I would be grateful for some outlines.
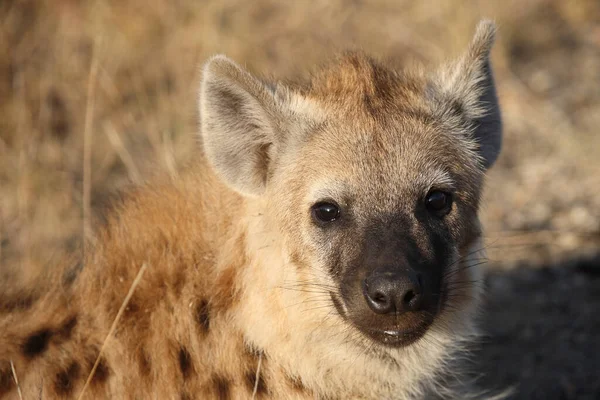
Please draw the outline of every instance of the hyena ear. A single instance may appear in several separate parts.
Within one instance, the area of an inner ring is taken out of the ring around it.
[[[225,56],[219,55],[210,59],[203,68],[203,75],[200,91],[200,106],[201,135],[206,156],[217,172],[231,188],[245,195],[258,196],[264,191],[273,154],[277,145],[277,125],[282,104],[275,96],[274,92],[262,82],[244,70]]]
[[[467,119],[473,127],[474,138],[478,144],[484,168],[492,167],[500,152],[502,143],[502,125],[500,109],[489,59],[495,36],[496,29],[494,22],[487,20],[482,20],[478,25],[474,36],[467,51],[455,63],[441,71],[440,82],[447,104],[451,104],[454,111],[458,108]]]

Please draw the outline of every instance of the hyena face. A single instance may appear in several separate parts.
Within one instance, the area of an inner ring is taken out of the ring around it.
[[[480,235],[477,214],[483,175],[499,154],[501,135],[500,117],[488,57],[493,38],[493,25],[483,22],[468,50],[458,61],[429,74],[393,71],[364,56],[349,54],[315,77],[308,87],[294,90],[279,86],[267,86],[224,57],[216,57],[206,65],[201,94],[202,133],[206,155],[221,177],[233,188],[261,205],[262,213],[274,231],[278,229],[289,257],[301,278],[327,290],[331,309],[369,338],[386,346],[401,347],[418,340],[443,314],[465,311],[476,296],[469,260]]]
[[[479,188],[482,179],[477,154],[455,138],[462,132],[454,132],[427,116],[406,112],[406,104],[386,105],[389,113],[375,122],[363,123],[355,114],[318,127],[291,163],[284,185],[291,187],[293,181],[298,182],[293,194],[302,201],[286,200],[290,221],[283,231],[296,232],[291,241],[297,254],[303,254],[305,268],[318,268],[314,276],[326,276],[332,303],[341,316],[371,338],[390,346],[406,345],[421,337],[450,299],[455,303],[472,295],[466,282],[470,280],[460,262],[479,235],[477,215]],[[285,186],[277,189],[283,193]]]

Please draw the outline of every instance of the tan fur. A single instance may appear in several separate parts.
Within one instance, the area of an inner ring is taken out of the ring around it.
[[[357,223],[361,227],[380,215],[405,208],[435,185],[454,189],[460,205],[447,219],[449,240],[453,243],[450,283],[477,279],[476,265],[481,244],[477,213],[483,175],[499,152],[499,125],[489,129],[495,137],[481,134],[481,126],[487,126],[485,105],[478,103],[494,27],[484,22],[464,58],[438,72],[398,72],[359,53],[346,54],[316,75],[309,86],[301,88],[269,87],[221,55],[206,63],[200,97],[201,131],[204,155],[176,180],[162,179],[133,191],[115,211],[80,265],[67,264],[56,269],[59,278],[32,291],[14,291],[0,298],[0,397],[18,398],[9,363],[14,363],[24,398],[77,398],[122,303],[143,263],[148,266],[103,354],[84,398],[231,399],[260,398],[287,399],[411,399],[451,389],[438,387],[443,369],[475,332],[472,322],[480,290],[479,285],[457,285],[447,307],[417,343],[394,350],[379,346],[363,336],[337,314],[327,293],[309,290],[336,285],[323,260],[338,242],[318,241],[306,210],[323,196],[342,198],[350,193]],[[418,247],[428,252],[427,232],[413,217],[406,226]]]

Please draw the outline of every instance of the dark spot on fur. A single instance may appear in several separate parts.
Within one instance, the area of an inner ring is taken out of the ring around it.
[[[208,301],[202,300],[198,305],[196,309],[196,318],[199,325],[200,329],[204,334],[208,333],[210,325],[210,321],[209,306]]]
[[[57,330],[57,335],[61,337],[60,338],[64,340],[68,340],[72,335],[73,331],[76,326],[78,322],[78,318],[75,315],[70,318],[66,320],[64,324]]]
[[[132,297],[124,311],[123,316],[125,318],[131,318],[135,319],[134,316],[136,314],[140,311],[140,307],[138,302],[137,299]]]
[[[245,383],[250,393],[253,393],[256,385],[257,390],[256,393],[259,397],[260,396],[267,394],[268,390],[262,374],[259,373],[258,380],[257,382],[256,370],[249,370],[245,375]]]
[[[4,299],[0,299],[0,312],[4,312],[8,313],[16,311],[23,311],[29,309],[34,303],[36,299],[37,301],[37,296],[31,295],[16,295],[9,298]]]
[[[181,346],[178,356],[180,369],[184,378],[185,379],[189,378],[190,374],[192,373],[193,367],[191,356],[187,349]]]
[[[309,263],[297,252],[290,253],[290,257],[291,263],[295,265],[298,269],[303,270],[309,269],[310,267]]]
[[[257,395],[268,393],[268,391],[262,374],[259,374],[258,383],[256,381],[256,373],[259,363],[262,363],[263,367],[263,371],[267,361],[267,356],[263,350],[249,341],[244,341],[244,350],[249,362],[248,365],[248,369],[244,377],[244,381],[249,391],[253,392],[255,384],[257,384]]]
[[[24,343],[22,349],[24,356],[31,358],[37,356],[46,350],[48,346],[49,341],[53,333],[50,329],[42,329],[37,331],[28,337]]]
[[[185,265],[180,265],[179,268],[178,272],[175,273],[173,284],[173,290],[176,297],[180,296],[185,285],[186,278],[185,269]]]
[[[92,378],[91,383],[94,384],[99,385],[105,383],[109,377],[111,372],[110,373],[110,368],[107,364],[105,359],[101,358],[98,364],[95,372],[93,377]]]
[[[229,380],[219,375],[215,375],[212,379],[213,384],[215,393],[217,399],[222,400],[228,400],[230,397],[230,384]]]
[[[105,383],[109,377],[111,373],[110,367],[108,365],[105,358],[101,357],[99,361],[93,376],[91,379],[91,383],[94,385],[99,385]],[[90,373],[98,357],[99,352],[99,348],[96,346],[89,346],[86,350],[84,354],[85,362],[85,369]]]
[[[264,351],[252,343],[247,341],[246,340],[244,348],[248,355],[252,356],[253,358],[257,358],[263,356],[264,356]]]
[[[303,392],[307,391],[307,389],[303,384],[300,378],[296,376],[286,376],[288,382],[290,386],[291,387],[295,390],[299,392]]]
[[[140,372],[143,376],[149,376],[151,372],[152,368],[150,359],[147,353],[142,349],[140,349],[138,353],[138,361]]]
[[[61,371],[56,375],[55,384],[54,386],[57,394],[64,396],[70,394],[73,390],[75,385],[75,381],[79,378],[80,374],[80,365],[76,362],[72,362],[66,369]]]
[[[301,264],[302,260],[299,252],[295,251],[292,251],[290,254],[290,259],[291,263],[296,264]]]
[[[73,266],[69,268],[64,272],[63,277],[63,283],[67,286],[69,286],[73,284],[79,275],[83,268],[83,264],[82,262],[78,262]]]
[[[9,362],[4,362],[0,364],[0,396],[4,395],[14,389],[14,381],[11,368]]]

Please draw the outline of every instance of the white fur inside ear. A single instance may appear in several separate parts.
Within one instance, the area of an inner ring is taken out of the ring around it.
[[[225,56],[220,55],[211,58],[204,67],[199,100],[202,139],[205,152],[209,161],[225,181],[234,189],[245,195],[259,195],[264,191],[270,158],[270,153],[275,141],[274,122],[277,111],[276,101],[271,91],[261,82]]]

